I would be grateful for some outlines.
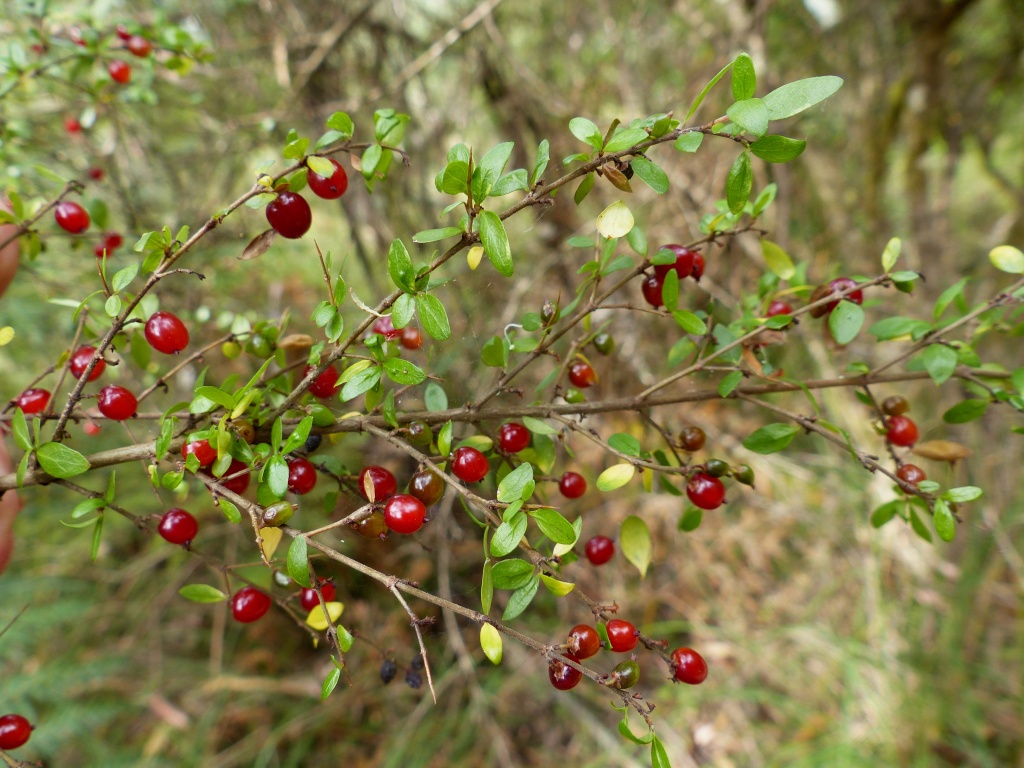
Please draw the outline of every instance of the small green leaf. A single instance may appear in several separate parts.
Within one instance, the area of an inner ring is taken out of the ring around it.
[[[418,232],[412,236],[413,242],[420,244],[435,242],[450,237],[462,234],[462,230],[458,227],[446,227],[444,228],[426,230]]]
[[[218,497],[218,505],[228,522],[237,523],[241,521],[241,515],[236,505],[230,501],[222,497]]]
[[[607,441],[610,447],[621,453],[635,457],[639,457],[641,452],[641,445],[639,441],[631,435],[624,433],[617,433],[609,437]]]
[[[425,373],[414,364],[401,358],[390,358],[383,363],[384,370],[388,377],[396,383],[404,385],[416,385],[422,383],[426,378]]]
[[[871,525],[876,528],[880,528],[896,516],[905,503],[902,499],[894,499],[876,508],[872,513],[870,517]]]
[[[544,535],[557,544],[572,545],[577,537],[572,525],[556,510],[548,508],[541,508],[530,513]]]
[[[488,558],[483,567],[481,583],[481,611],[485,614],[489,614],[493,598],[493,567],[491,562]],[[485,553],[486,551],[486,539],[485,541]]]
[[[800,432],[800,428],[795,425],[783,423],[772,423],[759,428],[742,442],[745,448],[755,453],[766,455],[780,451],[787,447],[796,435]]]
[[[527,515],[520,511],[510,520],[502,523],[495,531],[491,541],[491,554],[495,557],[503,557],[513,551],[518,545],[526,531],[528,523]]]
[[[585,176],[580,183],[574,193],[574,203],[578,206],[580,205],[589,193],[595,183],[595,175],[591,173]]]
[[[674,269],[670,269],[665,275],[662,285],[662,302],[666,309],[671,312],[677,309],[679,296],[679,278],[678,274]]]
[[[806,146],[806,141],[794,139],[779,135],[765,135],[752,143],[750,147],[752,153],[757,157],[767,162],[774,163],[786,163],[801,155]]]
[[[652,551],[652,544],[651,535],[647,525],[642,519],[634,515],[630,515],[621,523],[619,540],[623,553],[629,562],[633,564],[640,572],[641,577],[645,576],[651,561]]]
[[[447,456],[450,452],[453,428],[452,422],[449,419],[441,429],[438,435],[437,441],[438,451],[441,456]]]
[[[448,408],[448,398],[443,388],[437,382],[431,381],[426,384],[424,395],[424,404],[428,411],[441,411]]]
[[[610,140],[604,148],[605,153],[616,153],[634,146],[650,138],[646,130],[639,128],[620,128]]]
[[[615,490],[627,484],[633,476],[635,472],[635,466],[630,463],[620,463],[606,469],[600,474],[596,482],[597,488],[603,492]]]
[[[942,497],[953,503],[968,503],[982,497],[984,491],[980,488],[975,486],[963,486],[949,489]]]
[[[681,134],[674,143],[674,148],[680,152],[695,153],[701,145],[705,134],[698,131],[689,131]]]
[[[531,563],[518,558],[497,561],[499,562],[493,564],[491,571],[493,587],[504,590],[515,590],[527,584],[533,576],[535,569]]]
[[[115,293],[119,293],[130,284],[138,272],[138,265],[133,263],[119,270],[112,278],[112,288]]]
[[[900,254],[902,244],[901,239],[897,237],[893,237],[888,242],[883,251],[881,259],[883,270],[888,274],[896,263]]]
[[[778,120],[793,116],[824,100],[839,90],[843,83],[843,79],[835,76],[819,76],[800,80],[786,84],[772,91],[763,98],[768,111],[769,119]]]
[[[450,324],[445,310],[441,302],[432,294],[421,293],[415,296],[416,306],[420,319],[427,334],[437,340],[443,341],[448,339],[451,334]]]
[[[482,211],[478,218],[481,243],[487,256],[501,274],[506,277],[510,277],[513,273],[513,263],[511,251],[507,235],[502,222],[498,215],[490,211]]]
[[[550,593],[554,594],[558,597],[562,597],[567,595],[574,590],[575,584],[558,580],[545,574],[541,573],[540,576],[541,581]]]
[[[503,649],[501,635],[495,627],[488,623],[483,623],[480,629],[480,641],[481,647],[485,655],[492,664],[497,665],[501,664]]]
[[[671,768],[670,762],[666,750],[656,735],[651,742],[651,754],[652,768]]]
[[[26,418],[21,408],[16,408],[13,417],[12,423],[14,438],[17,445],[24,451],[30,451],[33,446]]]
[[[311,586],[309,570],[306,538],[302,536],[296,536],[289,547],[287,555],[287,573],[300,586],[308,588]]]
[[[543,139],[538,146],[536,159],[534,167],[530,175],[529,183],[532,185],[538,183],[545,171],[548,165],[550,157],[549,150],[549,143],[547,139]]]
[[[234,408],[235,402],[234,397],[230,394],[216,387],[210,386],[200,386],[195,389],[194,395],[208,400],[230,411]]]
[[[519,616],[529,605],[532,601],[537,591],[540,581],[539,576],[535,576],[529,583],[513,592],[507,605],[502,617],[502,621],[509,621]]]
[[[796,274],[796,269],[790,257],[780,246],[766,239],[762,239],[761,243],[762,255],[769,270],[783,280],[789,280]]]
[[[909,511],[911,528],[920,538],[927,542],[932,543],[932,537],[930,532],[921,519],[914,508],[910,507]]]
[[[951,377],[957,366],[958,360],[956,351],[943,344],[932,344],[925,348],[921,356],[924,367],[936,385],[941,385]]]
[[[829,313],[828,322],[830,331],[837,344],[844,345],[850,343],[858,334],[863,326],[864,318],[864,313],[861,307],[852,301],[841,300],[835,308]]]
[[[204,584],[193,584],[182,587],[179,591],[180,595],[190,601],[202,603],[212,603],[223,602],[227,600],[227,595],[218,589],[212,586]]]
[[[704,336],[707,332],[707,325],[697,315],[685,310],[678,310],[672,313],[674,318],[677,323],[686,333]]]
[[[579,117],[575,117],[570,120],[569,125],[570,132],[578,139],[583,142],[598,150],[602,148],[603,140],[603,136],[597,125],[587,118]]]
[[[989,258],[992,264],[998,269],[1004,272],[1012,274],[1019,274],[1024,273],[1024,252],[1014,246],[1006,245],[1001,245],[992,249],[989,254]]]
[[[699,107],[703,100],[710,91],[734,65],[734,62],[730,62],[719,71],[705,86],[695,99],[689,108],[683,121],[684,123],[690,119]]]
[[[533,469],[532,465],[528,463],[523,463],[505,476],[498,485],[497,496],[498,501],[509,503],[521,499],[524,491],[528,485],[534,482]]]
[[[388,256],[388,272],[397,287],[408,293],[415,292],[415,271],[409,254],[403,242],[399,239],[395,239],[390,245]]]
[[[745,53],[740,53],[733,62],[732,77],[732,90],[733,96],[736,101],[751,99],[754,95],[756,87],[756,77],[754,65],[750,56]]]
[[[341,670],[336,667],[332,667],[324,681],[322,686],[321,697],[322,701],[326,700],[337,686],[341,676]]]
[[[481,359],[485,366],[500,368],[508,364],[509,347],[509,343],[505,337],[494,336],[483,347],[481,353]]]
[[[36,456],[42,469],[53,477],[61,479],[73,477],[88,471],[91,467],[89,461],[80,453],[60,443],[48,442],[39,446],[36,450]]]
[[[764,136],[768,127],[768,111],[763,101],[757,98],[752,98],[733,103],[727,110],[727,114],[730,120],[746,131],[758,137]]]
[[[966,423],[977,419],[984,415],[988,408],[989,404],[989,400],[973,399],[969,399],[961,402],[947,410],[942,417],[944,422],[952,424]]]
[[[948,504],[946,501],[940,498],[935,501],[933,522],[937,533],[940,539],[947,542],[952,541],[955,536],[956,523]]]
[[[264,474],[264,478],[273,494],[279,498],[283,497],[287,491],[289,471],[287,463],[282,456],[273,456],[268,461],[265,467]]]
[[[931,324],[917,319],[897,316],[886,318],[875,323],[868,329],[868,333],[874,336],[880,341],[896,339],[904,336],[919,337],[933,328]]]
[[[659,194],[663,194],[668,191],[670,184],[669,178],[662,168],[646,158],[641,156],[637,156],[631,160],[631,166],[636,176],[646,183],[653,190]]]
[[[737,214],[741,213],[748,200],[752,187],[753,177],[749,152],[743,152],[734,162],[728,174],[726,189],[728,207],[732,213]]]
[[[743,371],[732,371],[723,378],[717,389],[718,392],[721,397],[728,397],[743,380],[744,376]]]
[[[121,311],[122,303],[120,296],[114,294],[107,298],[104,309],[107,316],[113,318],[117,317]]]

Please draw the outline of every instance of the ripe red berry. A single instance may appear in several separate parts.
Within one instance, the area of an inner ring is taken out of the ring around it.
[[[416,472],[410,480],[408,493],[421,501],[426,506],[430,506],[438,502],[444,494],[445,484],[440,475],[428,468]]]
[[[272,601],[268,595],[252,586],[246,586],[235,593],[231,601],[232,614],[236,621],[243,623],[250,623],[256,621],[262,617],[269,611]]]
[[[529,446],[531,438],[530,432],[524,425],[514,422],[509,422],[501,426],[499,432],[499,445],[502,450],[508,453],[517,453]]]
[[[46,407],[52,394],[47,390],[39,388],[30,388],[21,393],[16,401],[16,405],[27,415],[42,412]]]
[[[602,565],[606,563],[613,557],[615,550],[614,542],[609,538],[605,536],[595,536],[588,540],[585,546],[585,553],[588,560],[594,565]]]
[[[579,683],[582,678],[582,673],[578,670],[558,660],[554,660],[549,663],[549,679],[551,683],[556,689],[564,691],[572,689]]]
[[[111,60],[107,66],[108,72],[111,78],[120,84],[127,84],[131,78],[131,67],[127,62],[120,60]]]
[[[613,619],[607,622],[606,627],[611,650],[622,653],[632,651],[637,644],[639,634],[634,625],[627,621],[619,619]]]
[[[653,275],[645,277],[641,285],[642,293],[646,301],[652,306],[656,308],[662,306],[664,302],[662,294],[663,286],[663,278]]]
[[[676,648],[671,654],[674,678],[681,682],[693,685],[701,684],[707,677],[708,673],[707,664],[700,654],[690,648]]]
[[[166,354],[176,354],[185,348],[189,342],[189,333],[187,327],[178,317],[171,313],[159,310],[150,317],[145,326],[145,336],[150,345],[159,352]]]
[[[451,461],[451,471],[457,477],[465,482],[470,483],[482,480],[489,473],[489,463],[486,457],[477,449],[467,446],[463,446],[454,451]]]
[[[600,638],[596,630],[588,625],[581,624],[573,627],[568,634],[567,642],[568,646],[567,655],[577,661],[591,657],[598,653],[600,649]]]
[[[699,282],[700,278],[703,276],[705,269],[705,257],[701,254],[697,252],[694,252],[693,261],[693,266],[691,274],[694,280]]]
[[[769,318],[774,316],[786,314],[792,314],[793,310],[792,306],[786,302],[781,300],[773,300],[768,307],[765,316]]]
[[[363,468],[358,477],[358,491],[369,501],[380,502],[395,494],[397,490],[397,482],[395,476],[386,468],[379,466],[372,465]],[[367,491],[368,483],[373,489],[373,498],[371,499]]]
[[[888,430],[886,436],[887,440],[894,445],[902,447],[908,447],[913,445],[917,442],[919,435],[918,429],[916,425],[909,417],[899,415],[888,418]]]
[[[312,220],[312,215],[310,207],[307,201],[296,193],[288,191],[281,193],[266,206],[266,217],[271,227],[283,237],[290,239],[300,238],[309,230]]]
[[[63,201],[56,206],[54,213],[56,223],[67,232],[78,235],[88,229],[91,221],[89,214],[81,205],[73,201]]]
[[[373,324],[371,330],[375,333],[382,335],[388,340],[392,340],[400,336],[401,332],[394,327],[391,315],[384,315],[377,318]]]
[[[661,246],[661,249],[667,249],[676,253],[676,260],[674,264],[654,265],[655,275],[659,277],[663,281],[665,277],[670,270],[674,270],[677,274],[680,281],[691,276],[693,271],[694,259],[697,253],[679,244],[668,244]]]
[[[194,516],[185,510],[178,508],[173,508],[165,512],[160,521],[158,531],[161,537],[173,544],[184,545],[192,541],[198,533],[198,524]]]
[[[138,403],[134,394],[127,389],[117,385],[109,385],[100,390],[98,408],[103,415],[112,420],[123,421],[135,415]]]
[[[126,41],[125,46],[130,53],[137,57],[142,58],[148,57],[152,51],[152,45],[148,39],[139,35],[131,35]]]
[[[78,27],[72,27],[69,32],[69,36],[72,42],[77,45],[83,47],[87,47],[87,42],[84,38],[82,29]]]
[[[80,121],[76,118],[68,117],[70,118],[65,118],[64,125],[66,131],[70,134],[77,134],[81,132],[82,128]]]
[[[690,477],[687,483],[686,493],[691,502],[700,509],[709,510],[717,509],[724,502],[725,494],[725,487],[720,479],[699,471]]]
[[[307,611],[311,610],[320,604],[317,595],[316,590],[312,588],[304,588],[301,593],[300,599],[300,603],[303,609]],[[334,584],[328,581],[321,584],[320,589],[325,603],[334,601],[336,596],[336,589]]]
[[[597,379],[596,375],[590,364],[582,360],[576,360],[569,366],[569,381],[576,387],[582,389],[587,388],[596,383]]]
[[[348,178],[344,169],[335,159],[327,158],[334,165],[334,173],[328,177],[322,176],[311,170],[307,173],[307,183],[311,190],[319,197],[325,199],[337,199],[344,194],[348,186]]]
[[[122,40],[126,41],[132,37],[132,35],[124,24],[117,25],[115,30],[118,37]]]
[[[422,527],[426,513],[426,508],[421,500],[413,496],[405,494],[397,494],[389,498],[384,507],[384,521],[388,528],[396,533],[407,534],[413,533]]]
[[[25,744],[29,739],[33,728],[27,719],[17,714],[6,714],[0,718],[0,749],[7,750],[13,750]]]
[[[232,459],[231,463],[219,482],[227,489],[237,494],[244,494],[250,484],[251,474],[247,464],[236,459]]]
[[[918,466],[911,464],[904,464],[898,468],[896,474],[899,479],[908,484],[915,487],[921,482],[927,479],[925,473]]]
[[[339,373],[333,366],[329,366],[315,379],[309,388],[309,392],[319,399],[327,399],[333,397],[336,392],[336,383],[339,377]],[[307,366],[303,372],[303,377],[308,375],[315,369],[311,366]]]
[[[562,495],[567,498],[572,499],[578,498],[586,492],[587,488],[586,480],[579,473],[568,471],[563,474],[559,482],[559,490]]]
[[[217,449],[211,446],[208,440],[203,439],[182,443],[181,450],[182,458],[187,460],[188,455],[195,455],[199,462],[200,467],[206,467],[210,465],[217,459],[218,453]]]
[[[105,255],[109,257],[123,244],[123,238],[119,233],[113,232],[107,232],[103,240],[95,246],[94,253],[97,258],[101,258]]]
[[[68,362],[68,366],[71,370],[71,375],[77,379],[81,379],[89,365],[97,349],[92,346],[81,346],[72,353],[71,358]],[[94,381],[100,377],[106,369],[106,363],[101,356],[96,363],[96,366],[89,375],[89,381]]]
[[[87,421],[83,426],[83,430],[86,434],[90,436],[94,436],[100,433],[101,429],[100,425],[92,421]]]
[[[856,286],[856,281],[846,277],[839,277],[831,281],[826,285],[819,286],[811,296],[811,302],[813,303],[836,293],[847,290]],[[837,307],[842,299],[837,299],[810,311],[813,317],[818,318],[828,315]],[[863,291],[858,289],[845,296],[842,300],[847,300],[857,304],[863,304]]]
[[[405,349],[414,350],[421,348],[423,341],[422,334],[419,328],[411,325],[401,329],[400,339],[400,343]]]
[[[288,480],[288,490],[299,495],[303,495],[309,492],[315,487],[317,480],[317,472],[315,466],[305,458],[297,457],[288,462],[289,473]]]
[[[96,181],[102,181],[105,175],[105,171],[101,168],[95,167],[90,167],[87,172],[90,178]],[[80,125],[79,128],[80,131]]]

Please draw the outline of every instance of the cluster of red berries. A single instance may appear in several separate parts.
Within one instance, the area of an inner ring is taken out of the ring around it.
[[[901,396],[889,396],[882,403],[881,408],[885,418],[886,440],[892,445],[900,447],[911,447],[918,441],[919,431],[915,421],[904,415],[909,409],[909,402]],[[896,472],[897,477],[906,484],[915,487],[921,482],[927,479],[925,472],[916,465],[908,463],[901,463]]]
[[[421,331],[416,326],[408,325],[400,331],[394,327],[393,321],[390,315],[379,316],[371,328],[372,332],[384,336],[386,340],[393,340],[397,339],[404,348],[412,350],[420,349],[423,342]]]
[[[308,202],[298,193],[290,191],[282,191],[266,207],[266,218],[271,227],[281,236],[290,239],[301,238],[310,228],[312,221],[312,213]],[[338,199],[345,193],[348,187],[348,178],[344,169],[335,159],[327,158],[333,166],[333,173],[329,176],[322,176],[309,168],[307,175],[307,184],[314,194],[323,199]]]
[[[24,716],[16,714],[7,714],[0,717],[0,750],[11,750],[22,746],[29,740],[33,727]]]
[[[668,250],[676,253],[676,261],[672,264],[662,264],[654,265],[653,275],[645,276],[641,288],[645,300],[654,307],[661,307],[664,303],[662,294],[665,279],[669,272],[673,270],[681,281],[691,276],[697,282],[702,277],[705,267],[705,260],[702,254],[679,244],[668,244],[662,246],[660,250]]]
[[[858,284],[853,279],[846,277],[839,277],[832,280],[827,284],[819,286],[811,295],[810,302],[814,303],[832,295],[854,288]],[[836,299],[811,310],[810,315],[815,318],[827,317],[839,305],[840,301],[849,301],[859,305],[863,303],[863,291],[858,289],[849,293],[840,299]]]
[[[397,480],[391,471],[381,466],[366,466],[359,473],[357,484],[359,492],[368,501],[375,503],[383,502],[383,511],[375,510],[367,517],[353,525],[354,529],[363,536],[370,538],[381,538],[388,530],[402,534],[410,534],[419,530],[425,522],[427,508],[437,503],[444,494],[445,484],[441,476],[430,468],[421,469],[411,476],[406,494],[397,494]]]

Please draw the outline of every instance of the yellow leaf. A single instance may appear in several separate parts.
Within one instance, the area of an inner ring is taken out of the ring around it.
[[[467,262],[471,270],[476,270],[480,263],[484,254],[484,250],[482,246],[475,246],[470,248],[467,254]]]
[[[635,466],[630,463],[621,463],[605,469],[599,476],[596,482],[597,488],[603,492],[611,491],[623,486],[628,483],[635,473]]]
[[[322,631],[328,628],[329,624],[320,605],[316,605],[310,612],[306,620],[307,625],[316,630]],[[344,609],[344,605],[340,602],[326,602],[327,614],[330,618],[330,623],[333,624],[340,618]]]
[[[0,346],[3,346],[11,342],[15,336],[15,332],[12,326],[7,326],[0,328]]]
[[[501,635],[495,627],[488,623],[484,623],[481,627],[480,632],[480,643],[486,657],[495,665],[499,665],[502,659],[503,647]]]
[[[625,236],[634,227],[634,218],[631,212],[624,202],[616,201],[599,214],[596,221],[597,228],[601,235],[607,238],[617,238]]]
[[[279,528],[268,527],[261,529],[260,534],[262,541],[262,549],[265,556],[268,560],[272,559],[275,552],[282,538],[283,534]]]
[[[567,595],[574,590],[575,584],[558,580],[545,574],[541,574],[540,577],[542,582],[550,593],[560,597]]]

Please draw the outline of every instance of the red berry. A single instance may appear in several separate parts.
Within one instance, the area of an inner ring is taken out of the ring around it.
[[[16,405],[27,415],[42,412],[46,407],[52,394],[47,390],[39,388],[32,388],[24,391],[19,396],[16,401]]]
[[[529,446],[531,438],[530,432],[524,425],[515,422],[511,422],[502,425],[499,431],[499,444],[501,449],[508,453],[517,453]]]
[[[609,538],[605,536],[595,536],[588,540],[585,546],[585,554],[589,561],[594,565],[602,565],[606,563],[613,557],[615,550],[614,542]]]
[[[687,496],[693,504],[701,509],[708,510],[716,509],[724,502],[725,494],[725,487],[720,479],[699,471],[690,477],[687,483]]]
[[[645,278],[641,285],[643,295],[646,301],[652,306],[657,308],[664,304],[662,293],[663,287],[663,278],[653,275]]]
[[[766,317],[771,317],[786,314],[792,314],[793,310],[792,306],[785,301],[777,300],[773,300],[768,307],[766,311]]]
[[[127,389],[117,385],[109,385],[100,390],[98,408],[103,415],[112,420],[123,421],[135,415],[138,403],[134,394]]]
[[[639,634],[634,625],[627,621],[619,619],[613,619],[607,622],[606,626],[610,647],[612,651],[623,653],[631,651],[637,644]]]
[[[329,366],[315,379],[308,389],[316,398],[325,399],[333,397],[336,392],[336,383],[339,377],[339,373],[333,366]],[[307,366],[304,370],[303,377],[307,376],[315,369],[311,366]]]
[[[96,167],[90,167],[87,172],[90,178],[97,181],[102,181],[105,175],[104,169]],[[80,131],[80,125],[79,128]]]
[[[392,340],[399,337],[401,332],[394,327],[391,315],[385,315],[377,318],[373,324],[372,329],[373,333],[383,335],[388,340]]]
[[[288,489],[294,493],[299,495],[303,495],[309,492],[315,487],[317,480],[317,472],[315,466],[305,458],[297,457],[288,462],[289,473],[288,480]]]
[[[266,206],[266,217],[271,227],[283,237],[290,239],[300,238],[309,230],[312,220],[311,210],[307,201],[296,193],[287,191],[281,193]]]
[[[909,417],[899,415],[888,418],[888,430],[886,436],[887,440],[894,445],[902,447],[908,447],[913,445],[917,442],[919,435],[918,429],[916,425]]]
[[[564,473],[560,479],[559,484],[559,491],[564,497],[572,499],[578,498],[586,492],[587,486],[586,480],[578,473],[570,471]]]
[[[300,599],[300,603],[303,609],[307,611],[311,610],[320,604],[317,595],[316,590],[312,588],[304,588],[301,593]],[[334,601],[336,594],[336,589],[334,584],[330,582],[326,582],[321,585],[320,589],[325,603]]]
[[[904,464],[898,468],[896,474],[899,479],[908,484],[915,487],[921,482],[927,479],[925,473],[918,466],[911,464]]]
[[[362,469],[358,478],[358,490],[367,500],[371,500],[367,490],[367,483],[373,488],[373,502],[380,502],[395,494],[397,490],[397,482],[395,476],[386,468],[379,466],[367,466]]]
[[[678,244],[665,244],[658,250],[667,249],[674,252],[677,258],[674,264],[655,265],[654,268],[655,275],[663,281],[665,277],[670,270],[675,270],[680,281],[690,276],[693,271],[694,259],[698,254],[682,245]]]
[[[556,689],[564,691],[572,689],[579,683],[582,678],[582,673],[578,670],[558,660],[554,660],[549,663],[549,679],[551,683]]]
[[[29,739],[33,728],[25,717],[15,714],[6,714],[0,718],[0,749],[7,750],[13,750],[25,744]]]
[[[811,296],[812,303],[833,294],[850,289],[856,286],[856,281],[846,277],[839,277],[831,281],[825,286],[820,286]],[[814,309],[811,313],[813,317],[822,317],[832,312],[840,304],[841,299],[836,299],[819,308]],[[847,295],[842,300],[849,300],[859,305],[863,303],[863,291],[858,289]]]
[[[122,24],[117,25],[115,30],[118,37],[122,40],[126,41],[132,37],[132,34],[128,30],[126,26]]]
[[[706,442],[706,433],[698,426],[688,425],[683,427],[680,433],[679,438],[680,445],[688,452],[695,452],[703,448]]]
[[[113,232],[108,232],[102,241],[95,246],[94,253],[97,258],[101,258],[105,255],[109,257],[116,250],[123,244],[123,238],[119,233]]]
[[[597,379],[596,375],[590,364],[582,360],[576,360],[569,366],[569,381],[576,387],[582,389],[587,388],[596,383]]]
[[[80,379],[85,372],[95,353],[96,348],[90,345],[83,345],[75,350],[71,355],[68,361],[70,372],[75,379]],[[106,363],[101,355],[93,368],[89,376],[88,381],[94,381],[102,375],[106,367]]]
[[[94,436],[100,433],[101,429],[100,425],[92,421],[87,421],[83,426],[83,430],[86,434],[90,436]]]
[[[148,39],[139,35],[131,35],[126,41],[125,46],[130,53],[137,57],[142,58],[148,57],[152,51],[152,45]]]
[[[425,506],[430,506],[438,502],[444,494],[445,484],[440,475],[428,468],[417,472],[410,478],[408,493],[422,501]]]
[[[708,673],[707,664],[700,654],[690,648],[676,648],[671,654],[674,678],[681,682],[693,685],[701,684],[707,677]]]
[[[155,313],[150,317],[145,326],[145,336],[150,345],[159,352],[166,354],[176,354],[185,348],[189,342],[189,332],[184,323],[172,313],[161,311]]]
[[[65,118],[64,125],[66,132],[73,134],[78,134],[83,130],[80,122],[77,118],[68,117],[70,118]]]
[[[417,327],[409,325],[402,329],[400,336],[400,344],[405,348],[411,350],[419,349],[422,345],[423,341],[421,331]]]
[[[334,167],[334,173],[328,177],[322,176],[311,170],[307,173],[307,183],[311,190],[319,197],[325,199],[337,199],[344,194],[348,186],[348,178],[344,169],[336,160],[328,158]]]
[[[699,281],[702,276],[703,276],[705,268],[705,257],[701,254],[697,252],[694,252],[693,259],[693,266],[691,274],[695,281]]]
[[[82,30],[78,27],[71,27],[69,34],[70,39],[73,43],[82,47],[86,47],[87,43],[82,34]]]
[[[482,480],[489,473],[489,463],[486,457],[478,450],[468,446],[457,448],[451,458],[451,471],[457,477],[465,482],[470,483]]]
[[[600,638],[596,630],[592,626],[580,624],[573,627],[568,634],[567,642],[568,646],[567,655],[577,661],[591,657],[598,653],[600,649]]]
[[[58,225],[69,233],[75,234],[79,234],[85,231],[89,226],[91,221],[88,213],[82,206],[75,202],[71,201],[63,201],[56,206],[54,213],[55,220]]]
[[[233,616],[240,623],[250,623],[256,621],[262,617],[269,611],[272,601],[268,595],[252,586],[245,586],[233,595],[231,607]]]
[[[426,513],[426,508],[421,500],[413,496],[405,494],[397,494],[389,498],[384,507],[384,520],[388,528],[396,533],[407,534],[413,533],[422,527]]]
[[[184,545],[194,540],[198,530],[198,524],[194,516],[185,510],[178,508],[171,508],[163,515],[158,526],[158,532],[165,540],[173,544]]]
[[[219,482],[227,489],[239,495],[243,494],[247,489],[250,483],[251,472],[247,471],[249,466],[245,463],[236,459],[232,459],[231,463]],[[243,471],[245,474],[237,474]]]
[[[113,60],[108,63],[107,70],[113,80],[121,84],[127,84],[131,78],[131,67],[127,62],[120,60]]]
[[[195,455],[199,461],[200,467],[206,467],[210,465],[217,459],[218,451],[210,445],[209,441],[204,439],[183,443],[181,447],[182,458],[187,459],[188,455]]]

